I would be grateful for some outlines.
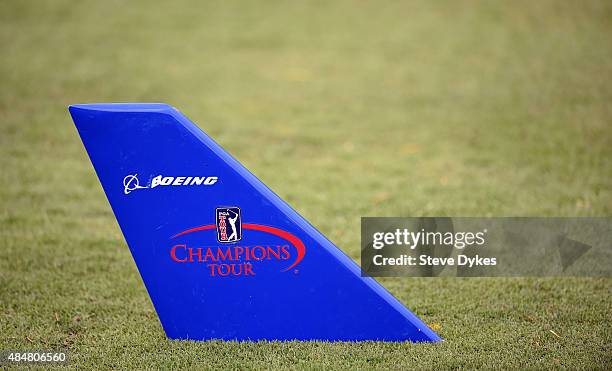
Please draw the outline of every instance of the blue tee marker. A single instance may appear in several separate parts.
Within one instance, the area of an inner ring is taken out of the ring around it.
[[[347,256],[179,111],[168,104],[82,104],[70,106],[69,110],[126,240],[167,336],[173,339],[208,340],[213,339],[234,340],[415,341],[437,341],[442,340],[374,279],[361,277],[359,267]]]

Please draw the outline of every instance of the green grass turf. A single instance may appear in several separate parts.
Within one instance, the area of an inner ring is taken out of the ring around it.
[[[448,279],[395,278],[381,280],[388,289],[447,340],[441,344],[180,342],[166,340],[135,266],[65,107],[71,103],[121,101],[160,101],[176,105],[353,258],[358,259],[360,216],[612,216],[612,4],[608,1],[490,1],[394,2],[359,1],[175,3],[73,2],[55,1],[2,1],[0,11],[0,349],[68,348],[74,367],[133,368],[204,367],[218,368],[267,367],[362,368],[612,368],[612,280],[582,278]]]

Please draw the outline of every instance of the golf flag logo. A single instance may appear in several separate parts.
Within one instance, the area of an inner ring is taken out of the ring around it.
[[[216,218],[217,240],[221,243],[233,243],[241,240],[242,236],[242,221],[240,213],[240,208],[236,207],[220,207],[216,209]]]

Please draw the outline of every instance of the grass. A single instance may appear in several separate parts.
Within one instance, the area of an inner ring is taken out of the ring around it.
[[[58,1],[1,2],[0,14],[0,349],[68,348],[74,368],[405,368],[612,368],[612,287],[610,278],[434,279],[400,278],[381,280],[386,287],[447,340],[441,344],[176,342],[166,340],[128,250],[66,110],[68,103],[117,101],[161,101],[176,105],[347,253],[358,260],[360,216],[612,216],[612,5],[605,1],[522,1],[495,3],[486,1],[398,2],[239,2],[179,3],[70,2]]]

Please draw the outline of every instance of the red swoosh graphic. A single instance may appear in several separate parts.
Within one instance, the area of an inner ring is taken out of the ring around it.
[[[294,235],[286,231],[277,228],[256,224],[243,223],[241,228],[264,232],[272,234],[282,238],[293,244],[297,251],[297,259],[292,265],[281,271],[285,272],[293,268],[304,258],[306,249],[302,241]],[[171,237],[171,239],[194,232],[205,230],[215,229],[217,225],[211,224],[213,225],[206,225],[186,230]]]

